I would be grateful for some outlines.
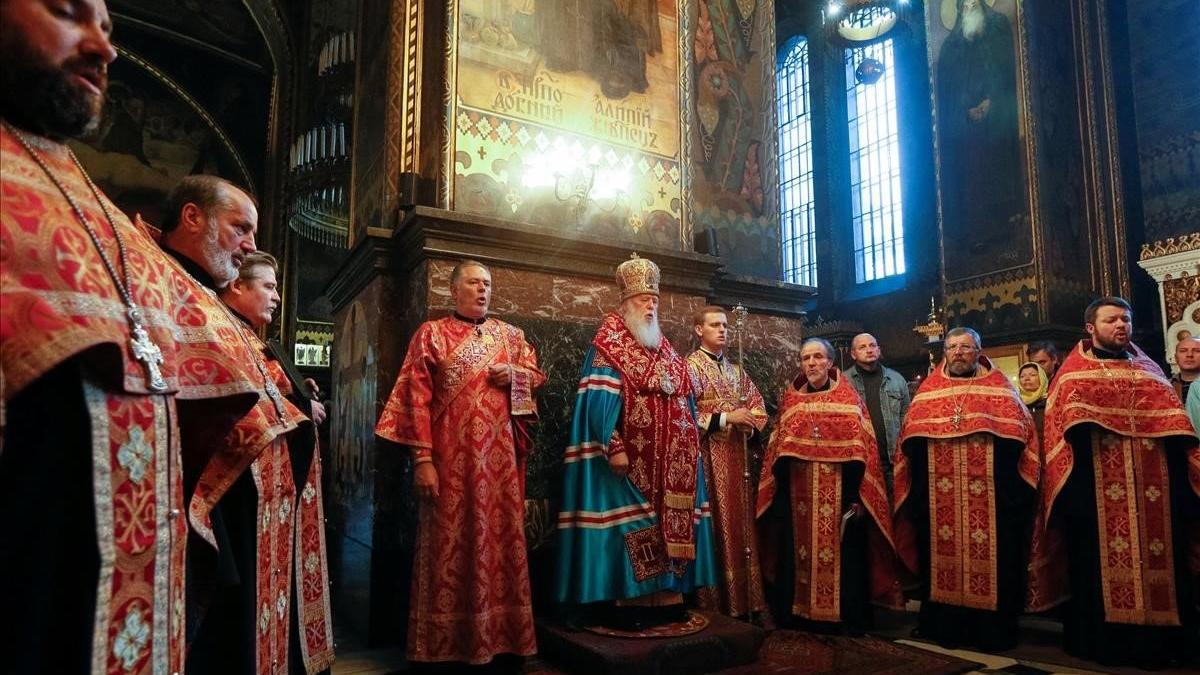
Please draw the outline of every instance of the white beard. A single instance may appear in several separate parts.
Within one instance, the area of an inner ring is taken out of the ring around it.
[[[624,323],[639,343],[649,350],[656,351],[659,347],[662,337],[661,331],[656,317],[649,321],[644,320],[638,311],[632,308],[625,310],[622,314]]]
[[[965,11],[962,17],[962,32],[965,39],[971,42],[982,33],[985,23],[985,14],[982,6],[976,5],[974,9]]]
[[[204,240],[202,254],[209,272],[218,288],[222,288],[238,277],[238,268],[234,263],[232,254],[221,249],[218,242],[219,231],[216,226],[211,226]]]

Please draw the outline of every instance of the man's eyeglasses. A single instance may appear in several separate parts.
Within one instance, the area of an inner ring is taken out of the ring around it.
[[[973,346],[967,345],[955,345],[953,346],[947,346],[945,350],[948,353],[970,353],[978,350]]]

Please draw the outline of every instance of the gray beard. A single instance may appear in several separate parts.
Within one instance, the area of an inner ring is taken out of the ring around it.
[[[985,14],[981,6],[976,5],[975,9],[964,12],[962,19],[962,32],[965,39],[971,42],[982,33],[985,23]]]
[[[644,321],[636,310],[627,310],[622,313],[623,321],[638,342],[644,347],[652,351],[656,351],[661,343],[662,335],[657,319],[649,321]]]
[[[238,277],[238,268],[234,263],[232,254],[221,249],[218,242],[219,228],[215,224],[211,225],[203,242],[202,255],[209,272],[218,288],[222,288]]]
[[[949,374],[954,377],[966,377],[972,375],[976,372],[977,364],[967,364],[950,362],[947,367]]]

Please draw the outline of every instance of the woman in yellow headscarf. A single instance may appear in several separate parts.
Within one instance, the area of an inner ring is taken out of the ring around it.
[[[1049,380],[1044,370],[1039,364],[1032,362],[1027,362],[1020,367],[1018,377],[1020,397],[1033,416],[1036,426],[1040,445],[1042,438],[1043,423]]]

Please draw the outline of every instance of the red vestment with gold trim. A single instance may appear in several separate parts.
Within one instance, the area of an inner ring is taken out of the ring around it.
[[[535,351],[518,328],[494,319],[476,325],[449,317],[423,323],[410,342],[406,358],[375,430],[381,438],[410,447],[417,461],[431,461],[437,470],[439,494],[432,502],[421,502],[410,600],[407,657],[413,661],[459,661],[481,665],[499,654],[531,655],[536,649],[524,531],[524,448],[513,435],[517,419],[537,416],[533,393],[546,379],[537,366]],[[489,383],[488,366],[496,364],[512,366],[512,385],[503,388]]]
[[[761,432],[768,420],[763,397],[748,375],[726,358],[716,359],[703,350],[696,350],[687,358],[698,414],[698,425],[702,435],[700,443],[709,495],[712,506],[717,549],[722,571],[721,581],[717,586],[701,588],[697,593],[700,607],[718,609],[731,617],[765,609],[755,533],[753,496],[756,487],[744,478],[747,460],[747,434],[731,426],[710,430],[713,417],[742,408],[750,410],[754,417],[756,428]],[[753,608],[748,601],[747,573],[753,586]],[[747,547],[752,554],[748,562],[746,555]]]
[[[305,672],[314,673],[330,667],[334,660],[327,557],[324,539],[324,521],[320,481],[320,453],[313,439],[311,456],[303,485],[296,484],[291,443],[303,447],[304,441],[299,434],[315,434],[315,429],[306,425],[275,440],[250,466],[257,495],[256,524],[256,659],[258,672],[287,672],[290,639],[298,639]],[[292,394],[292,385],[281,365],[270,357],[270,352],[248,326],[241,326],[247,339],[264,358],[266,367],[283,396]],[[291,634],[292,613],[297,615],[299,635]]]
[[[305,447],[300,434],[316,434],[313,426],[303,425],[286,435],[277,437],[252,463],[250,469],[256,493],[256,583],[255,600],[256,670],[261,673],[288,672],[290,639],[300,639],[300,653],[306,673],[317,673],[333,664],[333,630],[329,594],[328,566],[324,538],[324,521],[320,481],[320,454],[312,438],[312,451],[303,485],[297,485],[293,465],[296,458],[291,444]],[[267,347],[248,326],[241,325],[245,338],[264,359],[266,368],[283,396],[292,395],[292,385],[281,365],[271,357]],[[298,635],[292,635],[292,614],[298,618]]]
[[[333,629],[323,503],[321,454],[315,431],[301,428],[296,433],[311,433],[311,454],[308,458],[308,467],[302,484],[295,484],[295,473],[285,474],[280,479],[292,482],[296,493],[292,512],[294,537],[291,559],[278,555],[278,564],[292,567],[288,575],[291,611],[296,614],[299,634],[294,636],[288,631],[289,638],[299,639],[300,653],[306,673],[315,673],[330,667],[334,660]],[[293,386],[281,364],[273,358],[264,344],[258,342],[267,360],[267,365],[282,393],[286,395],[294,395]],[[284,502],[278,502],[280,519],[286,519],[288,515]],[[260,570],[271,563],[260,556],[258,565]],[[304,439],[294,439],[296,445],[305,447]],[[278,654],[288,654],[287,648],[280,648]],[[281,539],[275,538],[281,549],[285,546]],[[260,547],[264,536],[260,530]]]
[[[696,468],[699,440],[692,409],[688,402],[691,391],[691,380],[684,360],[663,335],[657,350],[647,349],[636,340],[618,313],[607,313],[592,343],[600,357],[593,365],[610,367],[622,374],[621,418],[607,449],[608,456],[624,451],[629,459],[629,478],[659,515],[667,559],[693,561],[696,557],[695,530],[693,523],[696,494]]]
[[[35,137],[29,142],[79,205],[124,283],[114,226],[127,249],[129,290],[151,339],[160,348],[166,391],[154,394],[146,387],[146,369],[130,351],[130,329],[126,308],[93,243],[68,202],[6,126],[0,130],[0,382],[4,402],[0,414],[6,444],[0,447],[0,520],[8,546],[0,560],[4,598],[26,614],[8,613],[4,639],[17,642],[4,650],[9,665],[19,670],[145,673],[182,670],[184,653],[184,560],[187,525],[183,513],[181,441],[197,428],[182,413],[183,404],[211,414],[203,422],[209,429],[226,430],[255,400],[237,355],[216,344],[209,329],[181,330],[178,319],[194,298],[176,293],[180,280],[172,264],[151,239],[102,196],[112,223],[63,145]],[[51,491],[54,503],[39,511],[40,497],[21,504],[7,482],[48,481],[62,479]],[[41,624],[42,607],[55,591],[73,596],[49,601],[50,622]],[[32,527],[49,547],[31,547]],[[82,545],[83,555],[57,554]],[[190,348],[190,361],[185,365],[180,353]]]
[[[852,619],[843,615],[843,589],[861,584],[860,579],[843,579],[843,567],[865,568],[869,591],[861,607],[854,607],[856,622],[868,601],[888,606],[898,606],[902,603],[898,562],[887,489],[869,416],[855,389],[835,370],[831,371],[829,389],[813,392],[804,383],[800,389],[788,385],[780,403],[780,418],[764,458],[757,502],[757,514],[762,519],[777,496],[777,462],[791,458],[788,468],[789,507],[791,512],[793,551],[779,553],[793,555],[794,583],[791,612],[808,620],[834,622]],[[858,503],[863,511],[856,516],[867,519],[866,546],[846,547],[848,505]],[[855,494],[850,475],[852,464],[862,467]],[[847,560],[843,554],[862,555],[866,560]]]
[[[195,533],[215,550],[219,546],[212,515],[219,507],[229,539],[228,550],[193,551],[189,558],[190,610],[188,669],[202,671],[252,665],[256,673],[288,672],[292,612],[297,611],[293,590],[298,536],[296,525],[298,498],[288,445],[289,435],[313,432],[308,419],[285,395],[291,388],[281,368],[267,359],[265,345],[213,292],[187,273],[178,261],[173,262],[180,274],[177,293],[195,298],[177,318],[186,333],[199,329],[221,344],[194,338],[181,352],[181,359],[198,378],[206,373],[191,357],[217,347],[237,353],[246,370],[243,376],[256,387],[258,403],[234,422],[233,429],[220,437],[199,432],[184,440],[185,455],[192,459],[185,467],[185,477],[195,486],[189,506],[189,517]],[[305,636],[301,654],[314,671],[332,664],[332,634],[326,611],[311,621],[319,630]],[[233,565],[239,570],[236,585],[222,579],[221,567]],[[203,464],[195,463],[202,453],[188,450],[196,444],[215,448]],[[254,654],[244,654],[237,646],[246,644],[246,634],[253,635]],[[253,586],[253,612],[242,606],[252,594],[241,591],[243,585]],[[239,560],[239,550],[253,550],[253,560]],[[325,579],[324,566],[310,577]],[[243,475],[247,487],[237,488]],[[252,614],[253,623],[244,619]]]
[[[1028,601],[1030,610],[1044,610],[1075,596],[1075,606],[1096,604],[1087,620],[1093,627],[1067,639],[1087,642],[1104,641],[1107,625],[1179,626],[1192,611],[1192,598],[1180,590],[1192,585],[1186,575],[1200,571],[1200,449],[1181,402],[1159,367],[1132,343],[1125,358],[1097,358],[1090,340],[1081,341],[1060,367],[1047,403],[1045,422],[1045,451],[1041,454],[1042,485],[1034,531]],[[1110,645],[1080,645],[1081,655],[1092,657],[1107,652]]]
[[[1021,608],[1024,536],[1032,494],[1038,483],[1036,426],[1008,378],[981,355],[978,368],[986,372],[966,377],[949,377],[944,362],[920,385],[901,430],[894,474],[896,532],[905,566],[922,580],[922,634],[930,639],[1001,648],[1016,639],[1016,620]]]

